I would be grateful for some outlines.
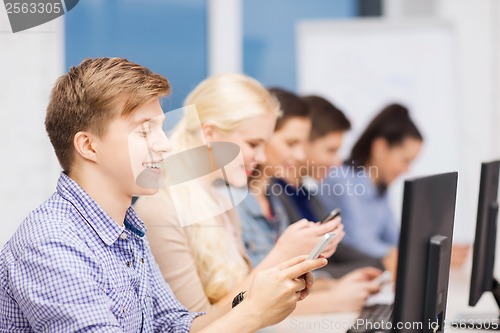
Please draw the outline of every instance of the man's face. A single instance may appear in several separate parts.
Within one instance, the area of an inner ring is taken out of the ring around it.
[[[344,133],[342,130],[337,132],[331,132],[313,141],[311,141],[306,145],[307,167],[307,172],[309,176],[317,180],[321,180],[327,176],[328,171],[331,167],[340,165],[342,162],[338,155],[338,152],[342,144]]]
[[[110,121],[106,134],[97,140],[98,153],[97,157],[100,169],[105,173],[107,179],[111,179],[120,193],[130,195],[154,194],[158,191],[161,172],[161,165],[166,153],[171,150],[171,146],[162,128],[165,118],[158,98],[141,106],[131,114],[127,116],[118,116]]]

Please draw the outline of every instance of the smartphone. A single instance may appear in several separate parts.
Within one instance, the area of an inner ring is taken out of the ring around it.
[[[340,216],[341,212],[340,208],[335,208],[327,214],[324,218],[320,220],[320,224],[326,223],[327,222],[333,219],[338,216]]]
[[[326,233],[321,239],[309,255],[308,260],[313,260],[318,258],[319,256],[333,239],[335,235],[335,233],[331,232],[330,233]]]
[[[390,282],[392,282],[392,273],[389,271],[384,271],[383,273],[371,281],[378,283],[376,284],[380,283],[382,285],[384,285]]]

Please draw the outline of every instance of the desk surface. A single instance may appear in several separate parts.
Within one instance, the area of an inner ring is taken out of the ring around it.
[[[451,271],[447,304],[447,312],[446,319],[447,325],[444,330],[447,332],[460,332],[465,333],[480,332],[484,333],[488,331],[474,330],[464,330],[454,329],[448,324],[460,314],[489,313],[498,313],[498,308],[491,293],[484,294],[476,306],[472,308],[468,306],[470,273],[470,264],[465,267]],[[358,313],[332,313],[331,314],[298,316],[290,316],[279,324],[265,329],[259,332],[272,333],[291,333],[295,332],[306,333],[338,333],[345,333],[346,331],[358,316]]]

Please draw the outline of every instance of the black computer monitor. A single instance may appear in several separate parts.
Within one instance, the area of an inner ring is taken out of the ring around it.
[[[494,277],[494,268],[497,226],[498,204],[498,195],[500,164],[500,160],[481,164],[481,171],[477,217],[473,254],[473,261],[471,277],[469,301],[469,306],[475,306],[481,297],[485,292],[492,292],[500,310],[500,286],[498,282]],[[471,328],[500,329],[500,323],[498,313],[490,318],[485,318],[477,314],[472,318],[462,318],[459,324],[463,326],[464,324]]]
[[[422,332],[443,331],[446,308],[455,208],[458,174],[454,172],[407,180],[405,182],[399,251],[392,331],[397,332]]]

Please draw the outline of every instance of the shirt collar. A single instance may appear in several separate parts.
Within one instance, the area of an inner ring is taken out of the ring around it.
[[[272,178],[271,181],[271,186],[272,184],[276,184],[279,186],[283,188],[283,192],[289,197],[293,198],[294,197],[305,197],[309,198],[310,194],[310,189],[302,184],[298,187],[287,182],[285,179],[281,178]],[[288,190],[284,190],[288,188]]]
[[[359,183],[363,185],[365,190],[364,192],[366,196],[372,197],[376,197],[380,196],[380,191],[378,187],[373,183],[369,175],[369,171],[364,168],[358,168],[351,166],[343,166],[344,170],[341,171],[351,173],[353,178],[357,179]]]
[[[244,210],[251,216],[255,219],[262,219],[271,224],[276,218],[275,216],[272,221],[265,215],[258,202],[256,196],[249,191],[246,197],[240,204],[242,209]],[[276,206],[280,204],[278,199],[272,195],[265,193],[265,197],[269,202],[270,207],[273,217],[276,213]]]
[[[249,192],[247,196],[243,202],[241,204],[248,214],[256,218],[264,217],[264,215],[257,201],[257,200],[253,194]]]
[[[99,206],[95,200],[72,179],[66,173],[62,172],[58,180],[57,189],[58,194],[71,204],[92,228],[106,245],[110,246],[116,241],[125,229],[129,230],[134,234],[140,237],[144,236],[146,229],[143,222],[137,216],[134,210],[130,206],[127,210],[125,220],[125,227],[121,227]]]
[[[319,181],[309,176],[304,176],[301,181],[302,185],[302,187],[308,191],[308,192],[317,193],[318,193],[319,189]]]
[[[128,207],[130,208],[127,210],[125,219],[124,224],[125,228],[130,231],[135,235],[142,238],[146,233],[147,229],[144,223],[137,215],[135,211],[132,207]]]

